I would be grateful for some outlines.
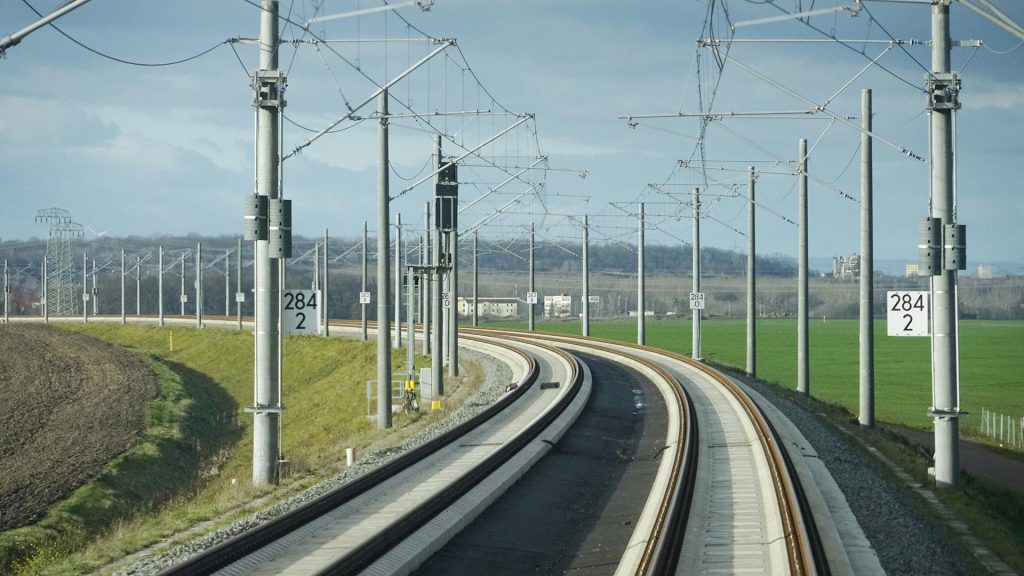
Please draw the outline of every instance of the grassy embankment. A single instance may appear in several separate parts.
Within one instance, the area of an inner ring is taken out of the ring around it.
[[[107,466],[100,479],[79,489],[69,500],[56,506],[39,526],[22,530],[43,530],[31,544],[35,554],[17,563],[20,574],[79,574],[93,570],[208,520],[211,529],[261,506],[283,498],[343,468],[345,447],[353,447],[360,453],[398,442],[439,415],[396,415],[394,429],[386,433],[377,430],[367,415],[365,382],[376,377],[376,344],[348,340],[290,336],[285,347],[284,378],[283,457],[289,460],[289,475],[278,488],[251,488],[252,418],[241,410],[253,402],[252,365],[253,338],[250,331],[216,330],[92,323],[61,326],[133,349],[153,359],[163,387],[161,399],[151,405],[146,436],[138,446]],[[394,354],[395,370],[404,369],[405,353]]]
[[[995,408],[1004,413],[1024,417],[1024,400],[1019,377],[1024,373],[1024,321],[960,321],[960,342],[961,407],[972,415],[960,421],[964,432],[976,431],[982,407]],[[929,431],[933,420],[926,413],[931,404],[930,353],[929,337],[888,337],[884,321],[875,321],[875,397],[876,419]],[[809,321],[810,371],[810,394],[818,399],[841,406],[853,414],[859,412],[859,325],[857,320],[819,320]],[[792,389],[796,388],[796,367],[797,324],[795,320],[759,320],[757,326],[757,374],[760,379]],[[705,320],[702,324],[702,354],[708,362],[745,369],[746,323],[742,320]],[[646,344],[690,356],[692,351],[691,322],[684,320],[647,320],[646,325]],[[616,320],[591,322],[591,336],[630,342],[636,342],[636,320]],[[538,322],[538,331],[579,334],[579,322]],[[485,325],[525,329],[526,323],[494,323]]]

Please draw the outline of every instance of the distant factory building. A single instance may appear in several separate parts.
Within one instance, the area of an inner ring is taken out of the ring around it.
[[[833,258],[833,277],[839,279],[852,279],[859,278],[860,274],[860,256],[855,253],[847,257],[840,256]]]
[[[508,318],[517,316],[518,312],[519,300],[514,297],[490,297],[486,298],[477,298],[476,305],[478,316],[493,318]],[[467,317],[471,316],[473,303],[472,298],[458,297],[457,302],[457,311],[460,316]]]

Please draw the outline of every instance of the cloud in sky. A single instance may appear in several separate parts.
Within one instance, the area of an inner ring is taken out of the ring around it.
[[[6,201],[4,237],[26,237],[40,232],[30,219],[38,208],[57,205],[111,233],[237,233],[241,226],[241,197],[253,188],[253,113],[248,75],[257,63],[252,45],[222,46],[199,60],[166,68],[126,67],[82,51],[51,31],[42,30],[11,50],[0,65],[5,80],[0,90],[0,194]],[[395,88],[392,112],[406,112],[397,101],[410,99],[421,112],[499,107],[490,98],[516,112],[537,113],[536,121],[483,150],[501,166],[533,161],[533,127],[552,168],[588,170],[588,179],[554,171],[547,174],[544,189],[553,194],[590,194],[591,203],[567,202],[567,208],[605,214],[613,230],[611,202],[634,202],[696,151],[697,121],[681,119],[651,120],[632,130],[617,116],[634,113],[698,111],[696,69],[701,69],[705,97],[715,64],[710,52],[695,48],[708,7],[705,1],[628,3],[605,0],[590,2],[439,0],[429,13],[403,12],[413,24],[438,37],[455,36],[473,71],[464,70],[458,53],[439,57]],[[1024,248],[1006,218],[1018,204],[1024,167],[1013,159],[1024,147],[1024,72],[1019,53],[955,52],[954,66],[966,64],[959,136],[963,216],[971,230],[971,256],[1010,259]],[[212,3],[184,0],[174,4],[88,5],[60,21],[63,28],[83,42],[122,57],[153,62],[194,54],[228,38],[256,36],[258,11],[246,3]],[[286,194],[295,199],[296,231],[319,235],[324,227],[357,233],[364,219],[374,223],[377,159],[376,122],[372,118],[340,133],[328,135],[285,163]],[[726,120],[711,124],[703,151],[709,163],[770,168],[773,155],[792,161],[799,137],[812,141],[814,175],[859,198],[857,131],[828,120]],[[289,69],[288,116],[297,123],[318,131],[372,93],[374,86],[330,52],[335,49],[379,82],[385,76],[381,44],[296,45],[283,48],[281,62]],[[920,62],[928,62],[927,47],[896,48],[880,60],[893,74],[871,67],[834,99],[829,108],[858,120],[860,88],[874,89],[875,132],[924,155],[928,145]],[[824,102],[867,65],[867,59],[839,46],[736,43],[732,57],[817,102]],[[876,142],[878,257],[915,257],[916,221],[927,212],[927,166]],[[857,246],[858,206],[812,183],[812,252],[823,256],[848,253]],[[715,111],[799,109],[809,106],[728,62],[715,102]],[[402,120],[391,130],[392,191],[403,190],[425,167],[434,144],[426,124]],[[508,125],[509,117],[430,118],[467,148]],[[920,38],[929,35],[927,11],[919,6],[871,6],[892,34]],[[765,174],[759,191],[768,207],[788,216],[795,215],[794,177]],[[322,26],[325,37],[368,39],[385,35],[383,16]],[[762,250],[793,254],[795,231],[778,217],[765,215]],[[954,36],[1003,40],[1003,33],[954,5]],[[818,24],[855,37],[879,38],[882,34],[863,17],[822,18]],[[467,203],[507,177],[507,173],[477,166],[464,172],[477,183],[463,187]],[[401,42],[387,50],[390,75],[431,49],[422,43]],[[393,204],[406,221],[420,221],[430,186],[421,186]],[[737,39],[808,34],[800,23],[742,28]],[[1,3],[0,19],[11,32],[33,19],[19,3]],[[729,5],[733,21],[767,15],[765,6],[734,2]],[[709,224],[705,245],[735,246],[735,232]],[[742,200],[727,198],[718,203],[716,218],[732,222],[742,213]],[[475,206],[474,220],[515,197],[496,194]],[[386,33],[394,39],[416,38],[417,34],[391,15]],[[286,153],[311,135],[285,122]],[[665,222],[674,236],[689,237],[688,220]],[[304,19],[315,10],[310,2],[297,2],[292,13]],[[1024,21],[1024,8],[1004,1],[1003,8]],[[282,37],[301,38],[301,31],[284,25]],[[883,51],[880,45],[865,45],[869,59]],[[523,198],[527,210],[541,210],[535,199]],[[651,234],[650,241],[676,242],[672,237]],[[369,119],[375,109],[373,102],[358,114]],[[487,93],[476,86],[473,73],[483,81]],[[42,10],[59,4],[39,1]],[[526,189],[518,182],[506,192]]]

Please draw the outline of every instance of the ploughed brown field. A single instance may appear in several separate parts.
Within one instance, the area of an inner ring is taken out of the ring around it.
[[[96,476],[107,462],[131,446],[144,432],[147,403],[158,394],[157,376],[143,360],[129,352],[92,338],[43,325],[0,325],[0,469],[0,531],[31,524],[41,518],[52,504],[68,497],[75,489]]]

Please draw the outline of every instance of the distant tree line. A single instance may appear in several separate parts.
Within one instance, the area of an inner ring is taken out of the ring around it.
[[[157,248],[164,248],[164,311],[168,316],[181,314],[181,257],[185,255],[185,315],[195,315],[195,250],[202,241],[204,266],[203,281],[204,310],[207,315],[225,314],[225,253],[229,252],[227,298],[230,315],[235,315],[237,237],[105,237],[73,243],[72,254],[77,311],[81,312],[82,254],[88,254],[91,292],[91,261],[97,261],[97,286],[100,314],[120,314],[120,250],[126,252],[125,306],[127,313],[157,314]],[[960,278],[960,318],[995,319],[1024,319],[1024,278],[981,279]],[[525,295],[528,248],[526,241],[480,240],[479,261],[481,296]],[[739,317],[745,310],[746,254],[711,247],[702,249],[701,273],[713,295],[711,314]],[[0,242],[0,258],[7,260],[11,278],[10,313],[14,315],[39,315],[41,264],[46,252],[46,239]],[[645,271],[653,283],[658,277],[672,278],[673,291],[648,294],[648,303],[662,313],[689,314],[688,290],[692,261],[690,247],[651,245],[645,247]],[[332,317],[357,319],[361,314],[358,293],[361,288],[361,238],[332,238],[330,246],[331,271],[328,304]],[[759,284],[757,307],[765,315],[788,317],[796,314],[796,289],[788,284],[797,274],[795,261],[785,255],[758,256],[758,276],[770,282]],[[568,281],[577,282],[582,268],[580,243],[537,242],[534,255],[539,285],[546,276],[555,287]],[[808,298],[812,315],[836,318],[857,317],[859,302],[856,282],[815,278]],[[589,249],[591,274],[626,279],[636,276],[637,246],[618,243],[595,243]],[[307,288],[313,284],[313,245],[323,239],[295,237],[293,256],[287,267],[287,288]],[[592,294],[601,296],[602,306],[611,315],[624,315],[635,309],[635,284],[626,283],[621,287],[603,292],[595,283]],[[884,289],[927,289],[927,280],[881,277],[876,283],[876,317],[884,316]],[[243,315],[252,315],[252,244],[243,242],[241,290],[245,295]],[[462,295],[469,295],[471,258],[470,243],[462,244],[460,286]],[[376,242],[371,236],[368,254],[369,265],[368,290],[376,294]],[[403,243],[406,262],[419,263],[419,235]],[[493,285],[487,275],[516,278],[517,292],[508,285]],[[366,306],[367,317],[375,320],[376,304]],[[539,288],[545,293],[556,294],[560,289]],[[140,299],[136,304],[136,272]]]

